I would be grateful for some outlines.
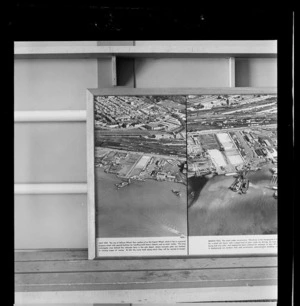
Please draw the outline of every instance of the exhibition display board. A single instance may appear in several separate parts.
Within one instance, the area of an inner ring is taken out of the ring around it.
[[[256,90],[230,89],[120,89],[99,89],[88,91],[87,100],[88,179],[89,258],[102,257],[169,256],[277,254],[277,95],[273,89]]]
[[[276,115],[277,41],[250,41],[246,42],[222,41],[199,41],[198,46],[105,46],[97,44],[82,46],[67,45],[29,46],[25,43],[15,47],[15,175],[15,291],[16,303],[45,303],[49,301],[72,303],[124,302],[131,303],[168,301],[168,302],[277,300],[277,224],[275,220],[277,212],[276,167]],[[226,112],[236,111],[233,117],[251,116],[251,121],[239,129]],[[252,168],[240,169],[239,163],[246,166],[245,158],[250,158],[250,149],[253,154]],[[107,129],[104,124],[112,126],[117,116],[121,123]],[[241,185],[249,182],[248,188],[244,194]],[[104,106],[111,108],[106,118],[100,115],[108,110]],[[245,240],[252,249],[241,247]],[[206,118],[217,118],[212,125]],[[266,121],[257,123],[255,116]],[[133,119],[141,122],[129,122]]]

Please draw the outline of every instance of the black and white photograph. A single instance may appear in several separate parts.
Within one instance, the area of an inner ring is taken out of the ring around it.
[[[108,90],[108,94],[92,94],[93,121],[94,147],[95,197],[95,238],[99,256],[162,255],[171,249],[159,249],[155,242],[160,245],[164,239],[185,242],[185,246],[181,245],[174,255],[205,255],[210,250],[219,254],[232,254],[263,253],[276,251],[277,241],[277,200],[278,196],[277,177],[277,94],[225,94],[220,91],[216,94],[200,94],[201,90],[193,90],[193,94],[178,88],[169,91],[169,95],[159,95],[160,89],[151,89],[154,95],[135,95],[132,89],[130,95],[114,94],[114,89]],[[156,247],[150,251],[144,249],[146,243]]]
[[[96,236],[100,238],[109,237],[154,237],[187,236],[187,201],[186,188],[187,184],[186,165],[186,97],[182,96],[115,96],[95,96],[95,161],[96,211]]]
[[[189,235],[194,236],[239,235],[258,235],[277,234],[277,102],[277,95],[257,95],[213,95],[195,96],[188,100],[187,116],[188,176]]]
[[[43,36],[42,40],[16,38],[13,43],[14,115],[14,296],[16,305],[65,304],[91,305],[120,303],[127,305],[190,303],[203,304],[276,305],[278,298],[278,246],[287,245],[283,251],[289,252],[291,237],[287,233],[280,242],[281,229],[289,230],[280,220],[289,221],[287,215],[293,211],[293,190],[296,184],[291,176],[295,163],[293,159],[291,114],[289,109],[292,99],[288,91],[292,86],[288,74],[278,68],[279,61],[288,68],[290,55],[280,56],[284,43],[276,36],[265,36],[267,29],[280,29],[285,26],[282,14],[274,15],[271,9],[229,15],[215,11],[211,15],[196,10],[189,13],[180,5],[173,20],[174,5],[163,10],[119,7],[112,11],[107,5],[81,5],[74,15],[69,5],[61,15],[63,21],[69,15],[75,20],[67,25],[75,31],[92,29],[95,36],[56,40]],[[135,18],[149,21],[149,31],[172,30],[171,40],[160,40],[153,36],[134,40],[112,40],[106,31],[112,26],[117,34],[122,32],[121,14],[127,27],[126,34],[130,34],[129,19],[138,31],[146,29],[137,25]],[[214,22],[216,35],[222,30],[230,34],[234,28],[240,27],[243,33],[241,41],[232,36],[212,39],[203,33]],[[22,15],[32,25],[23,29],[32,34],[39,24],[30,15],[31,6],[24,14],[19,13],[11,24],[16,32],[22,27],[18,20]],[[191,25],[183,26],[178,23],[181,15],[187,21],[200,23],[194,32],[197,40],[189,36],[192,30]],[[50,19],[60,28],[55,8]],[[259,29],[260,37],[253,36],[254,22]],[[287,80],[287,90],[281,89],[282,77]],[[182,28],[186,35],[178,36]],[[93,20],[86,24],[89,15]]]

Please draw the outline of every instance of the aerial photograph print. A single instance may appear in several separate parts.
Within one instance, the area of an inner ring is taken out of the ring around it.
[[[187,158],[188,180],[188,219],[190,236],[247,235],[254,235],[277,234],[277,110],[277,95],[198,95],[190,96],[187,100]]]
[[[113,95],[109,96],[97,95],[94,100],[95,177],[96,203],[96,238],[134,237],[187,237],[187,173],[186,150],[186,96],[125,96]]]

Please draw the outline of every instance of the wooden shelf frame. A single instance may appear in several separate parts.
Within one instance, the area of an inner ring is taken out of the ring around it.
[[[277,260],[275,256],[271,257],[247,256],[243,257],[211,258],[163,259],[157,258],[153,259],[107,260],[88,260],[88,253],[87,249],[75,250],[60,249],[62,250],[32,250],[15,252],[15,280],[16,302],[29,303],[37,302],[44,303],[50,296],[52,302],[60,303],[64,302],[73,303],[77,302],[94,303],[99,301],[107,303],[117,303],[121,301],[129,303],[146,302],[212,302],[222,301],[277,300]]]
[[[44,111],[14,111],[14,123],[23,122],[86,122],[86,110],[46,110]],[[202,94],[217,94],[221,92],[225,94],[250,94],[254,92],[257,94],[277,94],[277,87],[262,87],[258,88],[240,87],[227,87],[225,88],[190,88],[180,89],[187,94],[192,94],[200,90]],[[137,95],[140,92],[144,93],[145,92],[150,95],[157,93],[164,94],[167,92],[174,91],[173,89],[163,88],[165,89],[153,89],[149,88],[145,89],[139,88],[135,88],[134,91]],[[119,91],[127,95],[132,95],[132,88],[114,87],[114,91],[117,95]],[[95,95],[96,94],[106,92],[111,95],[111,88],[103,89],[89,89],[90,92]]]
[[[205,257],[177,259],[148,259],[100,260],[88,261],[88,250],[59,250],[50,249],[46,250],[29,250],[15,253],[15,303],[46,303],[50,300],[54,303],[109,303],[174,302],[190,302],[247,301],[252,300],[261,301],[277,299],[277,256]],[[203,44],[194,47],[184,46],[179,47],[165,46],[105,46],[23,47],[15,46],[15,59],[84,59],[111,58],[112,86],[116,86],[116,58],[229,58],[229,88],[204,88],[202,94],[212,94],[220,92],[230,94],[248,94],[255,93],[277,94],[277,88],[249,88],[235,87],[235,58],[277,58],[277,41],[230,41],[226,42],[214,41],[203,41]],[[15,122],[86,122],[86,110],[58,110],[56,111],[15,111]],[[15,195],[50,194],[87,194],[87,184],[56,183],[52,184],[15,184]],[[192,94],[196,88],[185,88],[187,94]],[[123,94],[127,89],[115,87],[116,92],[120,90]],[[90,89],[93,95],[99,93],[99,89]],[[160,94],[166,93],[169,89],[162,89]],[[150,94],[154,92],[149,89],[145,89]],[[129,93],[133,88],[128,88]]]
[[[29,47],[19,46],[16,44],[14,52],[15,56],[15,59],[21,59],[32,58],[36,59],[41,58],[102,58],[114,56],[123,57],[190,57],[272,57],[277,57],[277,41],[271,41],[204,41],[196,46],[45,46]]]

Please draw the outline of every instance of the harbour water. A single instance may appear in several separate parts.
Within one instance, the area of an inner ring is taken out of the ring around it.
[[[217,176],[197,182],[197,178],[191,178],[189,182],[189,194],[193,191],[195,195],[193,200],[189,205],[189,234],[194,236],[209,235],[240,235],[273,234],[277,234],[277,201],[274,197],[274,191],[270,186],[272,175],[269,169],[271,167],[266,167],[258,171],[248,173],[247,177],[250,181],[249,189],[246,194],[241,194],[231,191],[228,187],[235,181],[235,177]]]
[[[119,189],[114,185],[123,181],[115,175],[106,173],[101,168],[96,168],[96,237],[161,237],[187,235],[187,198],[189,206],[188,210],[189,230],[189,235],[197,236],[218,235],[244,235],[277,234],[277,201],[274,197],[274,191],[270,186],[272,174],[267,166],[259,171],[247,173],[250,183],[247,194],[241,194],[232,191],[228,188],[236,178],[231,176],[195,177],[189,179],[188,189],[184,184],[169,182],[160,182],[152,180],[140,181],[133,181],[128,185]],[[172,190],[180,191],[181,196],[177,196]]]
[[[172,182],[160,182],[152,180],[147,180],[144,182],[132,180],[130,184],[122,188],[118,188],[114,185],[123,181],[114,174],[104,173],[103,168],[96,168],[95,172],[96,176],[96,236],[100,238],[111,237],[161,237],[187,235],[187,202],[186,185]],[[181,196],[176,196],[171,189],[181,192]]]

